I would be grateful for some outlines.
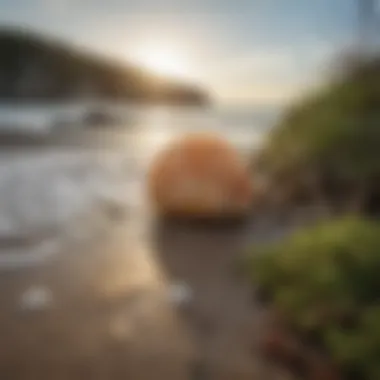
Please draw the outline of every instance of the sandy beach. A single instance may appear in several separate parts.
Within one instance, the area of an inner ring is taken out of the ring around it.
[[[380,308],[378,301],[380,186],[380,142],[379,123],[380,89],[379,0],[333,1],[144,1],[0,0],[0,289],[0,380],[293,380],[380,379]],[[173,220],[178,214],[195,216],[193,220]]]
[[[299,222],[276,219],[272,215],[252,213],[250,220],[238,225],[204,225],[157,220],[153,214],[144,193],[146,162],[136,153],[141,147],[129,145],[130,151],[118,140],[118,144],[100,147],[89,140],[80,149],[87,147],[93,164],[95,157],[101,157],[101,166],[111,157],[114,177],[95,177],[101,181],[107,178],[109,186],[101,198],[93,190],[100,184],[95,181],[83,195],[96,194],[93,205],[81,217],[67,213],[64,223],[68,230],[57,224],[54,231],[58,235],[65,231],[64,237],[54,247],[54,254],[40,257],[37,249],[35,261],[22,261],[27,257],[30,241],[19,242],[20,252],[13,253],[18,259],[0,261],[1,306],[0,331],[2,346],[0,353],[0,373],[2,379],[163,379],[167,380],[238,379],[276,379],[278,374],[260,358],[257,347],[265,322],[265,312],[254,297],[254,290],[236,273],[236,262],[248,245],[254,242],[260,243],[278,238],[290,230]],[[2,164],[17,162],[16,156],[24,163],[54,152],[52,157],[67,157],[67,152],[78,169],[78,148],[66,143],[57,145],[51,143],[47,146],[30,147],[22,146],[1,154]],[[10,256],[9,241],[3,239],[2,258]],[[186,288],[188,293],[185,303],[177,293]],[[126,175],[126,181],[120,180],[120,162]],[[47,170],[43,159],[36,173]],[[40,219],[41,231],[50,219]],[[54,177],[46,189],[54,189]],[[132,168],[125,164],[133,162]]]

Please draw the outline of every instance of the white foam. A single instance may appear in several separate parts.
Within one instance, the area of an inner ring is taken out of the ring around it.
[[[34,241],[36,245],[5,248],[0,250],[0,269],[5,268],[26,266],[41,262],[58,250],[64,239],[76,238],[75,234],[80,231],[82,235],[91,236],[91,222],[87,230],[82,225],[79,231],[75,224],[83,223],[106,203],[116,207],[125,208],[133,202],[133,189],[137,183],[131,183],[124,156],[120,154],[105,154],[101,156],[91,153],[68,151],[25,155],[12,157],[3,156],[0,160],[0,239],[12,237],[20,238],[20,241]]]

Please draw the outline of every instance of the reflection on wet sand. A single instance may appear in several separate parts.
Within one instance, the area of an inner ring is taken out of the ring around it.
[[[255,345],[260,334],[263,311],[256,305],[252,305],[251,289],[235,275],[234,263],[247,236],[249,225],[231,226],[201,226],[168,222],[161,223],[135,218],[112,228],[112,232],[98,238],[90,244],[73,246],[42,267],[1,275],[0,286],[7,291],[1,294],[2,313],[0,319],[0,332],[3,344],[0,353],[0,372],[5,378],[18,379],[110,379],[226,379],[231,378],[248,379],[258,373],[263,375],[269,371],[255,355]],[[22,306],[22,297],[31,286],[38,286],[49,290],[52,299],[41,309],[27,309]],[[169,296],[171,284],[181,282],[192,288],[193,295],[189,303],[182,307]],[[148,227],[144,233],[135,225],[143,222]]]
[[[91,246],[78,247],[57,257],[43,268],[1,275],[1,286],[8,291],[1,293],[2,311],[0,319],[0,331],[2,338],[2,349],[0,353],[0,371],[2,378],[23,379],[37,378],[42,379],[60,378],[65,379],[80,379],[137,378],[142,379],[163,378],[184,379],[191,345],[181,321],[166,298],[164,288],[165,279],[150,258],[125,235],[119,228],[105,241],[98,241]],[[48,288],[53,298],[44,309],[25,309],[22,303],[24,294],[32,285]]]
[[[37,266],[20,268],[15,271],[1,271],[0,278],[2,312],[0,314],[0,379],[64,379],[71,380],[96,379],[177,380],[232,379],[269,378],[269,371],[256,355],[256,343],[261,331],[262,311],[256,304],[252,304],[251,289],[234,273],[234,263],[247,241],[253,238],[263,236],[265,228],[254,221],[236,225],[205,226],[167,221],[160,223],[154,219],[144,196],[144,171],[147,163],[140,145],[124,145],[125,152],[137,166],[137,187],[125,196],[133,196],[133,202],[126,212],[103,218],[90,238],[68,240],[59,253]],[[177,292],[173,298],[173,285],[181,284],[191,290],[191,295],[185,303],[181,302]],[[90,214],[71,225],[71,231],[80,231],[81,227],[95,223],[98,218]]]

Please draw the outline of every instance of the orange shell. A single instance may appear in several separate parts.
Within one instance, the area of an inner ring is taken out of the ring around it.
[[[161,213],[168,214],[203,216],[209,216],[239,214],[247,212],[252,200],[252,188],[250,178],[236,151],[227,141],[217,136],[205,134],[193,134],[173,143],[159,155],[153,163],[149,175],[149,189],[151,198],[155,206]]]

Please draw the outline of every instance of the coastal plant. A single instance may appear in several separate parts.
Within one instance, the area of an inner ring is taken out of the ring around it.
[[[269,307],[281,316],[283,324],[301,340],[307,340],[311,337],[310,346],[318,343],[318,347],[347,376],[354,374],[364,380],[379,379],[380,369],[378,360],[380,353],[380,227],[376,222],[351,217],[320,224],[298,232],[281,242],[260,248],[254,247],[246,263],[246,270],[252,282],[259,285],[270,297]]]
[[[305,199],[312,201],[322,199],[345,209],[364,211],[376,209],[380,197],[380,57],[361,58],[343,69],[338,70],[327,85],[302,98],[287,110],[269,136],[254,165],[255,170],[266,176],[269,190],[282,192],[286,199],[294,201]]]

